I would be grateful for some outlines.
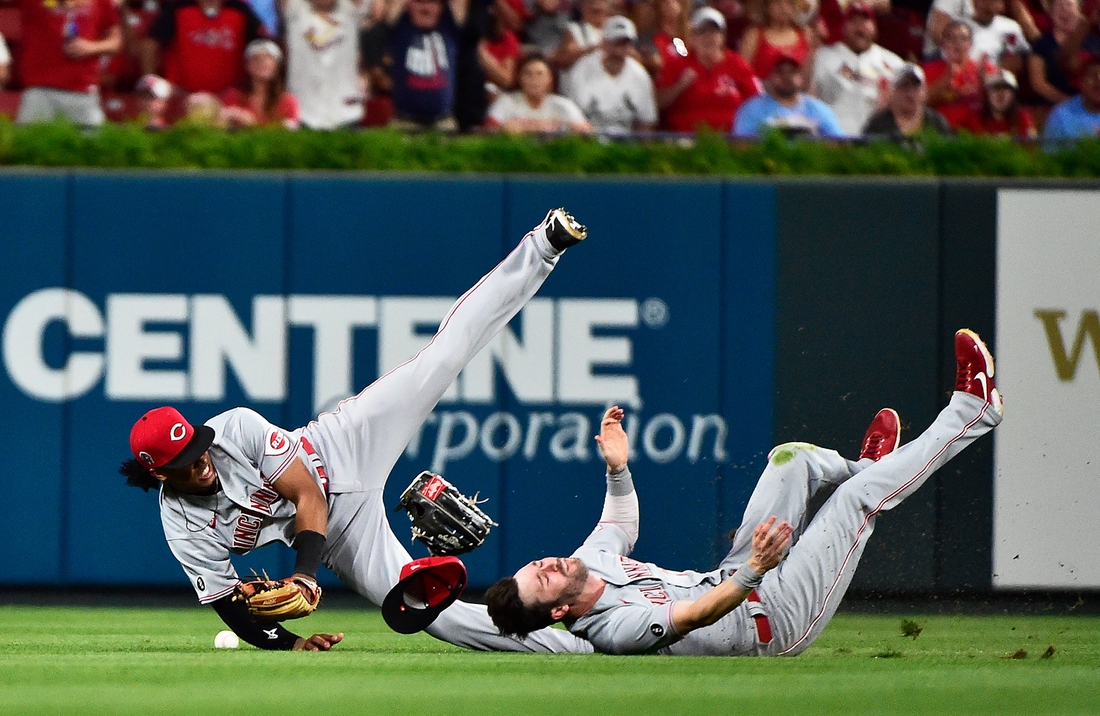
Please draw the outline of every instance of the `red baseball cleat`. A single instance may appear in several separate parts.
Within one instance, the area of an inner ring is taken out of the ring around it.
[[[956,391],[964,392],[977,396],[993,406],[1003,416],[1003,402],[1001,396],[994,383],[995,366],[993,357],[978,335],[969,329],[961,329],[955,333],[955,349],[957,362]]]
[[[876,462],[896,449],[900,442],[900,419],[895,409],[885,408],[878,412],[869,426],[864,439],[859,459],[870,459]]]

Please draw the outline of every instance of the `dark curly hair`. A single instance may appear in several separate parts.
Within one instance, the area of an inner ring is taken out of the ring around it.
[[[161,483],[138,461],[133,458],[122,463],[118,473],[125,477],[128,485],[140,488],[147,492],[151,489],[159,489]]]
[[[557,621],[550,616],[551,607],[547,605],[531,606],[524,605],[518,594],[518,585],[514,577],[505,577],[490,587],[484,595],[490,617],[502,635],[513,635],[523,638],[532,632],[552,625]]]

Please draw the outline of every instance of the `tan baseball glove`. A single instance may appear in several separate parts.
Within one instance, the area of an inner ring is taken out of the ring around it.
[[[318,606],[321,595],[321,589],[315,581],[298,575],[277,581],[264,577],[242,582],[235,591],[234,600],[245,602],[251,614],[259,620],[271,622],[300,618],[310,615]]]

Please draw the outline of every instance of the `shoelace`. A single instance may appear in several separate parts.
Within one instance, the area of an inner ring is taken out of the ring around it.
[[[873,459],[878,455],[881,445],[884,439],[883,435],[876,433],[867,437],[865,441],[864,448],[862,452],[862,456],[869,457]]]

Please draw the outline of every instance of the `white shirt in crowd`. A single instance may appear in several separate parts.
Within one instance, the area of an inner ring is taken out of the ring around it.
[[[287,90],[298,98],[301,124],[312,129],[332,129],[359,122],[363,116],[365,99],[362,95],[359,74],[359,28],[361,19],[369,9],[370,2],[356,4],[348,0],[339,0],[332,13],[322,14],[314,12],[308,0],[287,0],[285,14],[287,53]]]
[[[11,56],[5,41],[3,35],[0,35],[0,65],[11,64]]]
[[[845,133],[850,136],[860,136],[867,120],[878,107],[881,88],[891,86],[896,73],[904,66],[905,62],[897,55],[878,45],[873,45],[863,53],[857,54],[843,42],[839,42],[821,49],[815,54],[813,83],[815,95],[831,107]]]
[[[643,65],[631,57],[627,57],[623,68],[617,76],[611,76],[604,67],[602,51],[596,51],[578,60],[573,68],[571,87],[569,96],[581,110],[597,132],[629,132],[635,130],[636,124],[655,125],[658,119],[653,81]]]
[[[565,130],[575,124],[586,121],[584,115],[572,100],[557,94],[551,94],[545,97],[537,109],[532,107],[520,91],[503,94],[494,101],[489,110],[489,117],[502,125],[513,119],[557,120]]]
[[[1030,53],[1031,49],[1023,33],[1021,26],[1015,21],[1003,15],[996,15],[989,25],[983,26],[971,18],[967,22],[972,31],[973,45],[971,52],[971,58],[980,61],[984,58],[996,65],[1002,56],[1008,54],[1023,54]]]
[[[589,23],[581,22],[570,22],[566,30],[581,48],[587,48],[599,45],[602,40],[602,31]],[[569,96],[573,73],[576,68],[576,64],[560,73],[558,86],[559,92],[563,95]],[[598,53],[594,52],[586,56]]]
[[[923,50],[925,57],[934,57],[940,50],[933,40],[931,31],[933,12],[937,10],[949,16],[954,21],[967,22],[972,18],[974,10],[972,0],[934,0],[928,12],[924,47]]]

